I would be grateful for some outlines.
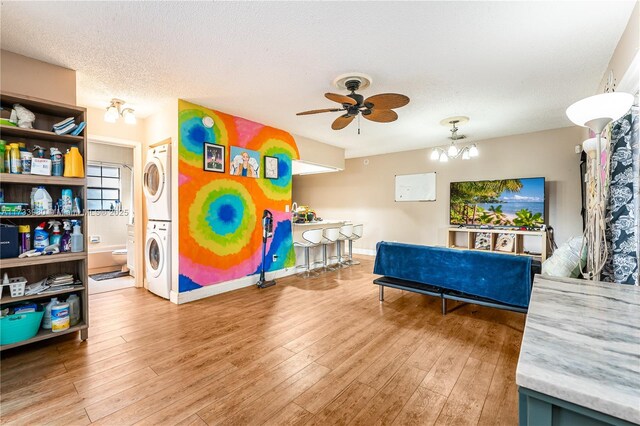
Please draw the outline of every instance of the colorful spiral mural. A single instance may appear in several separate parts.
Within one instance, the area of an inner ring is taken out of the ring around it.
[[[293,137],[287,132],[219,112],[184,101],[179,101],[179,163],[179,291],[183,292],[256,274],[260,271],[262,258],[262,237],[261,220],[264,209],[270,210],[274,217],[273,239],[268,240],[265,269],[271,271],[294,266],[295,258],[292,241],[292,231],[289,213],[284,213],[285,206],[291,204],[291,161],[300,157]],[[260,152],[262,157],[266,155],[278,158],[278,179],[265,179],[262,172],[258,179],[229,175],[229,155],[231,145]],[[208,172],[203,169],[204,142],[225,146],[225,173]],[[212,117],[214,126],[208,128],[203,122],[204,117]],[[273,255],[277,255],[277,261],[273,262]]]

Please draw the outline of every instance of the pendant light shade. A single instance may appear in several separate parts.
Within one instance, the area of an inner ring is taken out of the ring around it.
[[[105,121],[110,123],[114,123],[117,121],[118,117],[118,111],[116,107],[115,106],[112,106],[108,107],[105,113],[104,118]]]
[[[440,162],[444,163],[448,162],[448,158],[449,159],[446,153],[444,152],[442,152],[439,159]]]
[[[430,159],[434,161],[437,160],[439,160],[440,155],[438,151],[439,150],[433,149],[430,156]]]
[[[609,122],[616,120],[623,116],[633,104],[633,95],[627,93],[617,92],[601,94],[589,97],[576,102],[567,108],[566,113],[568,117],[574,124],[589,128],[595,132],[600,133]]]
[[[450,157],[454,157],[458,154],[458,150],[454,144],[452,143],[449,147],[447,153],[449,156]]]
[[[476,145],[474,143],[469,149],[469,153],[470,157],[476,157],[479,155],[479,151]]]

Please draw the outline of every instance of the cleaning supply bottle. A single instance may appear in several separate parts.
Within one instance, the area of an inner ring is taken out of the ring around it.
[[[6,151],[6,141],[0,139],[0,173],[3,173],[8,172],[6,169],[6,159],[5,155]]]
[[[71,252],[81,252],[84,250],[83,243],[83,236],[81,232],[81,226],[80,221],[73,221],[73,234],[71,234]]]
[[[45,229],[46,222],[42,222],[36,228],[34,234],[34,249],[39,252],[42,252],[49,244],[49,235]]]
[[[67,215],[72,214],[73,195],[71,189],[63,189],[61,192],[62,207],[61,208],[61,214]]]
[[[22,171],[22,163],[20,158],[19,143],[11,143],[10,146],[11,147],[10,154],[10,173],[15,174],[20,174]]]
[[[42,324],[42,328],[45,329],[50,329],[52,328],[51,319],[51,315],[52,307],[58,303],[58,299],[55,297],[51,299],[51,300],[45,307],[44,312],[44,316]]]
[[[68,220],[63,220],[63,229],[64,231],[60,243],[60,252],[71,252],[71,222]]]
[[[52,211],[52,198],[43,186],[39,186],[34,194],[34,214],[50,214]]]
[[[65,164],[64,171],[64,177],[77,177],[81,178],[84,177],[84,172],[83,159],[77,147],[72,147],[66,152],[64,160]]]
[[[79,297],[75,294],[71,294],[66,301],[69,305],[69,309],[70,323],[71,326],[75,326],[80,320],[80,301]]]
[[[69,304],[65,302],[59,302],[51,307],[51,328],[53,333],[63,331],[69,329],[70,325],[70,319]]]
[[[31,242],[30,229],[30,225],[19,225],[18,228],[19,238],[20,244],[19,249],[19,253],[21,254],[31,250]]]
[[[60,245],[62,235],[61,234],[60,228],[61,222],[60,222],[56,220],[51,220],[47,223],[49,224],[49,229],[53,229],[53,230],[50,235],[50,245],[52,245],[56,244]]]
[[[50,147],[50,157],[52,164],[52,176],[63,176],[63,158],[62,154],[59,149],[55,147]]]

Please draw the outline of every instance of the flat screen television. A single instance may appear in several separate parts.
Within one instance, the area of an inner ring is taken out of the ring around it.
[[[538,227],[545,223],[545,177],[540,177],[532,178],[455,182],[450,183],[450,225],[509,227]]]

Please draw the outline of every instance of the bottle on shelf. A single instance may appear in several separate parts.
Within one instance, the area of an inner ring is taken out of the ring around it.
[[[71,147],[67,152],[64,157],[64,177],[76,177],[80,178],[84,177],[84,172],[83,159],[77,147]]]
[[[52,307],[58,303],[58,301],[57,297],[55,297],[51,299],[51,300],[45,307],[44,311],[44,315],[42,324],[42,328],[45,329],[49,329],[49,331],[52,327],[51,320],[51,313]]]
[[[81,228],[80,221],[76,220],[72,221],[73,225],[73,234],[71,234],[71,252],[81,252],[84,250],[83,243],[83,236],[81,232]]]
[[[44,187],[45,186],[39,186],[35,192],[33,196],[33,208],[34,214],[49,214],[53,211],[52,199],[51,197]]]
[[[64,171],[63,162],[63,156],[59,149],[53,146],[50,150],[50,157],[52,164],[52,176],[62,176]]]
[[[34,234],[34,250],[42,252],[49,244],[49,235],[45,229],[46,222],[42,222],[36,228]]]
[[[63,222],[63,227],[64,231],[60,243],[60,252],[71,252],[71,222],[66,218]]]
[[[21,174],[22,170],[22,163],[20,158],[19,143],[11,143],[10,146],[11,147],[10,154],[10,173],[15,174]]]
[[[66,302],[69,304],[70,326],[74,326],[79,323],[80,319],[80,300],[78,296],[74,293],[69,296]]]
[[[60,226],[62,223],[56,220],[51,220],[47,223],[49,224],[49,229],[53,229],[50,236],[50,245],[52,245],[56,244],[60,245],[62,234],[61,236]]]

